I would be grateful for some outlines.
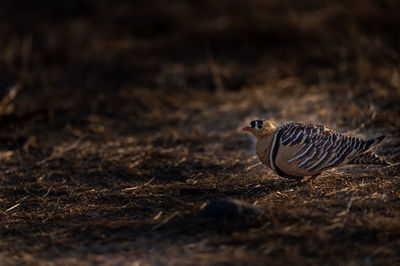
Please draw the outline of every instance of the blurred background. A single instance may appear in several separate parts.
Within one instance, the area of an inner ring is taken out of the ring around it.
[[[1,3],[0,74],[0,88],[3,96],[15,85],[21,86],[15,101],[14,115],[35,120],[50,116],[57,123],[90,124],[90,115],[100,117],[112,129],[130,133],[160,124],[157,117],[183,108],[192,113],[203,104],[215,112],[220,111],[215,105],[225,105],[224,110],[232,109],[232,116],[225,117],[236,125],[245,114],[234,114],[241,111],[249,115],[277,120],[302,120],[329,123],[333,126],[357,128],[362,125],[399,129],[400,78],[399,69],[400,32],[399,1],[257,1],[166,1],[42,1],[38,3],[19,0]],[[165,117],[162,124],[174,119]]]
[[[388,136],[378,152],[390,162],[400,161],[400,0],[359,0],[339,1],[317,0],[204,0],[200,1],[170,0],[125,1],[121,0],[76,0],[40,1],[16,0],[0,2],[0,174],[3,197],[0,201],[2,212],[0,258],[20,259],[24,263],[57,259],[59,263],[70,264],[91,254],[109,254],[88,261],[107,261],[121,250],[134,257],[160,255],[152,263],[173,263],[162,254],[174,253],[178,264],[216,261],[254,263],[254,258],[275,258],[288,263],[344,264],[392,263],[398,248],[398,167],[385,172],[386,183],[376,179],[380,172],[337,172],[315,186],[316,195],[301,187],[292,187],[265,168],[247,168],[257,163],[254,153],[254,140],[238,130],[254,119],[268,119],[277,124],[290,121],[301,121],[321,124],[361,137]],[[240,228],[228,225],[225,242],[220,239],[213,226],[198,218],[196,213],[203,202],[226,197],[239,198],[266,208],[268,217],[260,222],[263,234],[251,235],[248,223]],[[325,197],[334,188],[348,190],[350,181],[364,185],[350,195]],[[184,252],[179,247],[192,241],[212,239],[211,244],[193,245]],[[336,214],[349,208],[349,201],[355,215],[342,221]],[[155,231],[160,217],[172,217],[173,225],[160,224],[165,231]],[[189,258],[193,249],[210,256]],[[349,226],[337,227],[338,218],[345,226],[349,220]],[[187,185],[193,190],[179,190]],[[361,195],[357,202],[351,195]]]

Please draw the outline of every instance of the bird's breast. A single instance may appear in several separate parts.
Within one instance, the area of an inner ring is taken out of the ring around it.
[[[270,151],[273,138],[274,134],[271,134],[271,135],[263,137],[263,138],[257,140],[256,148],[256,152],[259,159],[262,163],[271,168],[270,162],[269,157],[270,159]]]

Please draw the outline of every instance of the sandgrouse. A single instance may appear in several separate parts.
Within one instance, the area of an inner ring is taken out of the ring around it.
[[[242,129],[242,131],[248,131],[257,137],[256,151],[259,159],[264,164],[268,166],[277,174],[282,177],[294,179],[301,179],[306,176],[312,176],[312,180],[322,172],[328,169],[346,164],[370,164],[387,165],[388,163],[381,157],[369,150],[381,143],[385,136],[369,140],[364,140],[337,132],[337,131],[318,125],[299,123],[289,123],[276,127],[270,122],[266,120],[254,120],[247,126]]]

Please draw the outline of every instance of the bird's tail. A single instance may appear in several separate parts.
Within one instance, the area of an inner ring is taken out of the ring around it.
[[[379,137],[378,137],[374,139],[369,140],[366,142],[367,144],[365,148],[366,149],[361,152],[364,152],[369,151],[369,150],[378,145],[384,140],[385,136],[381,136]]]
[[[390,165],[390,163],[386,162],[383,158],[374,153],[370,151],[368,151],[352,158],[346,163],[349,164],[366,164],[385,165]]]

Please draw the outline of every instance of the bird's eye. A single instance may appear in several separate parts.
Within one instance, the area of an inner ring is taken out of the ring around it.
[[[260,129],[264,126],[262,124],[258,124],[258,129]]]

